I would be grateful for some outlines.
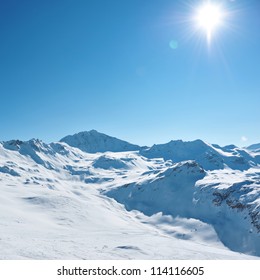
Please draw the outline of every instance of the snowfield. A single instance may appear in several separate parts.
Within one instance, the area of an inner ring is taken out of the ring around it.
[[[63,138],[60,142],[46,144],[39,140],[22,141],[14,140],[0,143],[0,259],[260,259],[260,163],[259,144],[243,149],[231,145],[224,147],[208,144],[200,140],[190,142],[172,141],[166,144],[149,147],[140,147],[92,130]]]

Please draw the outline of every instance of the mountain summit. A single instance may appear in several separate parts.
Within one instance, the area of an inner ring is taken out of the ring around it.
[[[73,147],[79,148],[81,150],[89,153],[104,152],[108,151],[113,152],[118,152],[131,151],[140,150],[140,146],[129,143],[129,142],[118,139],[99,132],[95,130],[91,130],[89,131],[81,132],[76,134],[67,136],[61,139],[60,142],[64,142]]]
[[[39,258],[50,259],[67,258],[92,259],[140,259],[144,258],[165,259],[251,259],[260,258],[260,153],[230,145],[223,147],[198,140],[187,142],[180,140],[144,148],[92,130],[63,138],[60,142],[47,144],[37,139],[26,141],[15,140],[0,142],[0,238],[1,242],[0,259],[12,258],[17,259]]]

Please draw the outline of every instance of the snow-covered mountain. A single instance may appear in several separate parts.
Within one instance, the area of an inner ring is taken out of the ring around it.
[[[260,143],[256,144],[254,144],[247,147],[248,150],[254,152],[259,152],[260,154]]]
[[[13,140],[0,143],[0,259],[172,259],[251,259],[260,257],[260,167],[256,152],[231,146],[221,147],[198,140],[191,142],[173,141],[163,145],[155,145],[150,148],[137,146],[95,131],[90,131],[63,138],[61,142],[48,144],[36,139],[28,141]]]
[[[183,217],[189,219],[195,219],[211,225],[224,245],[233,250],[241,252],[259,255],[260,251],[260,182],[259,169],[235,173],[230,170],[226,170],[206,172],[194,161],[180,162],[158,173],[144,177],[135,182],[117,187],[105,191],[107,195],[114,198],[121,203],[125,205],[127,210],[131,210],[136,209],[149,216],[153,215],[160,212],[164,215],[170,215],[174,217]],[[184,239],[190,239],[190,233],[183,235]]]
[[[61,139],[60,142],[64,142],[68,144],[73,147],[76,147],[80,149],[85,152],[91,153],[111,151],[112,152],[134,151],[140,149],[140,146],[128,143],[128,142],[107,135],[96,131],[97,130],[92,130],[90,131],[82,132],[72,135],[67,136]]]
[[[222,147],[217,145],[213,145],[206,143],[201,140],[197,140],[188,142],[185,142],[181,140],[171,141],[169,143],[157,145],[154,145],[150,148],[142,149],[141,154],[148,158],[162,157],[166,160],[171,160],[174,162],[179,162],[187,160],[194,160],[201,165],[204,169],[209,170],[222,169],[226,167],[239,170],[246,170],[251,167],[255,166],[259,163],[259,159],[254,156],[244,149],[241,149],[233,145]]]

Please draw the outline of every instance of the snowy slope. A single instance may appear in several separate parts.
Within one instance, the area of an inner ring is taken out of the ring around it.
[[[136,209],[149,216],[161,212],[165,215],[170,215],[174,217],[190,218],[199,220],[212,226],[215,230],[218,237],[224,245],[233,250],[250,254],[260,255],[260,174],[259,169],[242,172],[238,171],[236,172],[228,170],[206,172],[195,162],[189,161],[179,163],[167,168],[161,172],[148,178],[144,178],[132,183],[106,190],[107,195],[114,198],[121,203],[125,205],[128,210]],[[184,238],[190,238],[185,235]]]
[[[103,152],[110,151],[114,152],[131,151],[139,150],[141,148],[137,145],[134,145],[122,140],[117,139],[117,138],[106,135],[95,130],[91,130],[91,131],[82,132],[72,135],[67,136],[61,139],[60,141],[68,144],[73,147],[77,147],[83,151],[90,153]]]
[[[230,169],[207,171],[194,161],[181,162],[176,164],[161,158],[147,158],[136,151],[120,151],[126,148],[121,140],[115,141],[113,149],[122,152],[100,152],[109,149],[109,145],[105,147],[102,134],[100,139],[95,139],[93,146],[100,153],[88,153],[62,142],[46,144],[39,140],[22,141],[14,140],[0,143],[0,259],[210,259],[251,259],[256,257],[234,252],[243,252],[253,255],[259,255],[259,234],[258,230],[259,220],[258,211],[260,203],[259,198],[259,175],[260,171],[257,167],[244,171]],[[246,241],[245,247],[240,248],[224,239],[214,221],[219,221],[218,212],[230,208],[220,217],[229,219],[231,223],[226,223],[225,231],[231,232],[234,224],[238,224],[242,216],[248,221],[243,222],[239,232],[233,232],[238,241],[246,230],[254,237]],[[224,187],[232,190],[230,197],[225,193],[223,201],[216,203],[213,200],[222,196],[214,194],[216,190],[220,193]],[[241,210],[233,206],[235,199],[243,202],[246,207]],[[251,191],[243,191],[243,182]],[[232,185],[240,183],[239,188]],[[202,209],[207,209],[207,216]],[[226,218],[225,213],[232,213]]]

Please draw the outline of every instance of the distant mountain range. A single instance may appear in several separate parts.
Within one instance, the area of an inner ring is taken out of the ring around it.
[[[154,145],[151,147],[143,147],[129,143],[125,141],[100,133],[95,130],[92,130],[87,132],[83,132],[62,138],[59,142],[64,142],[73,147],[78,148],[85,152],[91,153],[112,151],[110,152],[140,151],[140,154],[148,158],[162,158],[165,160],[171,160],[174,162],[179,162],[187,160],[194,160],[207,170],[222,169],[226,167],[229,167],[233,169],[246,170],[251,167],[255,166],[260,163],[260,156],[254,153],[260,149],[260,144],[251,145],[247,148],[239,148],[234,145],[231,145],[223,147],[206,143],[201,140],[198,140],[187,142],[180,140],[174,141],[164,144]]]
[[[205,259],[250,259],[260,255],[260,143],[244,148],[239,148],[233,145],[223,147],[198,140],[187,142],[180,140],[148,147],[142,147],[92,130],[64,137],[60,141],[47,144],[36,138],[28,141],[14,140],[0,142],[0,259],[32,259],[87,258],[102,259],[106,258]],[[150,244],[161,244],[158,246],[150,246]]]
[[[260,144],[255,144],[251,145],[245,148],[248,150],[254,152],[259,152],[260,150]]]

